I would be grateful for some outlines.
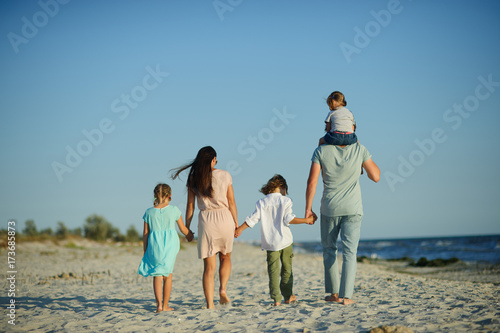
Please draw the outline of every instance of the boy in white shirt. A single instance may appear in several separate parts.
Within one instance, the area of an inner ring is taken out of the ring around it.
[[[314,224],[317,218],[315,215],[308,218],[296,218],[292,211],[292,200],[286,196],[288,189],[286,181],[281,175],[275,175],[259,191],[267,196],[257,202],[255,211],[251,216],[246,218],[244,223],[235,230],[235,237],[239,237],[244,229],[251,228],[261,220],[261,242],[262,250],[267,250],[267,257],[270,294],[275,306],[281,305],[282,294],[286,304],[296,301],[296,297],[293,293],[293,278],[292,269],[293,247],[293,237],[289,225],[292,224]]]

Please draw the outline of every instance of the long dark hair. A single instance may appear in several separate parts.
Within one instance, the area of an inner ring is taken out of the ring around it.
[[[211,162],[217,155],[215,150],[210,146],[206,146],[199,150],[195,159],[190,163],[170,171],[174,171],[171,177],[172,179],[176,179],[180,173],[189,168],[190,170],[186,184],[187,188],[205,197],[212,197],[213,195]]]

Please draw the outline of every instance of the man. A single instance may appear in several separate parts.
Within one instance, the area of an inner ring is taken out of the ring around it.
[[[321,205],[321,241],[323,249],[323,258],[325,273],[325,292],[331,295],[324,297],[326,301],[337,302],[345,305],[355,303],[352,299],[356,269],[356,257],[360,234],[360,229],[363,212],[359,180],[361,168],[365,170],[369,178],[375,182],[380,180],[380,171],[377,165],[371,160],[371,155],[363,145],[356,143],[348,146],[324,145],[319,146],[314,152],[307,184],[306,197],[306,218],[313,214],[312,205],[316,190],[319,174],[322,174],[324,189]],[[337,259],[337,239],[340,232],[342,242],[343,252],[342,275],[340,279]]]

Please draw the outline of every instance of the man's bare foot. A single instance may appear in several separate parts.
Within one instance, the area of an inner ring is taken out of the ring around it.
[[[329,296],[327,296],[325,297],[325,301],[332,302],[342,303],[343,300],[337,296],[339,295],[337,294],[333,294]]]
[[[155,313],[158,313],[163,311],[163,308],[161,307],[157,307],[157,311],[156,309]]]
[[[173,311],[174,309],[168,306],[165,307],[164,305],[163,310],[164,311]]]
[[[285,304],[289,304],[295,302],[297,299],[295,295],[291,295],[289,299],[285,301]]]
[[[273,306],[279,306],[282,304],[279,302],[275,302]]]
[[[341,304],[345,305],[353,304],[356,302],[354,301],[353,300],[348,298],[344,298],[343,301],[344,302]]]
[[[228,296],[227,295],[226,291],[220,291],[220,304],[226,304],[230,303],[230,300]]]

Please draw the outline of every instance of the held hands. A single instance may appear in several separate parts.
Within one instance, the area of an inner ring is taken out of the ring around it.
[[[190,229],[188,233],[186,236],[185,236],[189,243],[190,242],[194,239],[194,234]]]
[[[318,218],[316,214],[312,211],[306,211],[305,218],[307,220],[306,224],[311,225],[313,225]]]
[[[237,238],[242,234],[242,229],[241,231],[239,227],[235,229],[235,232],[234,237]]]

